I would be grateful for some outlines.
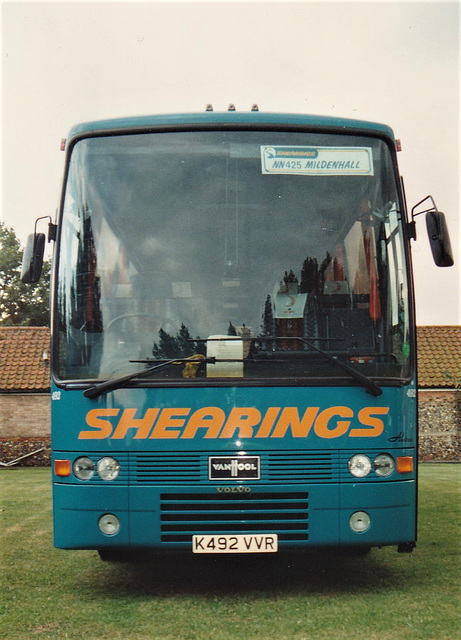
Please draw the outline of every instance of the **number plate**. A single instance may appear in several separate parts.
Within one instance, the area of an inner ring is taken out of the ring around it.
[[[260,535],[194,535],[192,539],[192,547],[193,553],[272,553],[278,551],[278,536],[275,534],[262,534]]]

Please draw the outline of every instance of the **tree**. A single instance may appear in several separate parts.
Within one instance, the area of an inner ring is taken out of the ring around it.
[[[12,228],[7,227],[0,221],[0,326],[46,326],[49,322],[49,297],[50,261],[45,261],[40,281],[36,284],[23,284],[20,280],[22,253],[20,242]]]
[[[177,357],[180,358],[186,358],[198,354],[205,355],[205,348],[204,344],[199,337],[192,339],[189,329],[182,323],[179,331],[176,336],[172,336],[161,328],[159,331],[159,342],[153,344],[153,355],[157,358],[169,359]]]

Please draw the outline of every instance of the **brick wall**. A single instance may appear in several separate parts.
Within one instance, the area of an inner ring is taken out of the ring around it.
[[[6,464],[30,453],[34,455],[25,457],[17,464],[21,466],[50,466],[50,398],[49,393],[30,393],[28,394],[0,394],[0,456],[1,468]]]
[[[50,435],[50,397],[48,393],[42,394],[30,393],[32,394],[0,394],[0,437],[41,437]]]

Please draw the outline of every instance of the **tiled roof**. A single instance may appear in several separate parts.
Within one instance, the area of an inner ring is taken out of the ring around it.
[[[48,327],[0,327],[0,392],[34,392],[47,391],[50,387],[49,348],[50,334]],[[44,353],[47,353],[47,362],[44,361]]]
[[[418,380],[420,388],[461,388],[461,326],[422,326],[417,328],[418,352]]]

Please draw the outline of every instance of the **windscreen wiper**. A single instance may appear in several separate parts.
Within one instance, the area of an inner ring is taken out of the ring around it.
[[[157,370],[173,364],[180,364],[191,362],[197,363],[193,356],[188,358],[176,358],[167,360],[138,372],[103,382],[90,387],[83,392],[84,397],[92,399],[116,389],[123,387],[126,383],[136,378],[143,377]],[[341,369],[367,389],[371,394],[377,397],[383,393],[382,389],[371,379],[327,352],[317,347],[310,341],[302,337],[267,336],[263,336],[264,341],[291,340],[301,341],[311,349],[318,353]],[[218,362],[230,362],[241,361],[238,359],[234,360],[218,359],[215,357],[204,357],[200,359],[200,363],[216,364]],[[252,341],[261,340],[261,337],[257,338],[251,338]],[[230,340],[235,338],[231,336]],[[226,340],[225,337],[220,340]]]
[[[263,335],[264,336],[250,337],[231,336],[229,337],[220,337],[218,341],[227,340],[233,340],[238,339],[244,342],[266,342],[286,340],[295,340],[303,342],[311,349],[315,351],[344,371],[374,396],[379,397],[383,392],[381,388],[370,378],[361,373],[346,363],[333,356],[328,352],[315,346],[311,341],[303,337],[295,337]],[[314,340],[342,341],[342,338],[311,338]],[[204,339],[195,341],[208,342]]]
[[[181,364],[190,362],[197,363],[210,363],[215,364],[217,359],[213,357],[209,358],[202,357],[199,361],[189,358],[176,358],[167,360],[138,372],[103,382],[90,387],[83,392],[83,395],[88,398],[92,399],[116,389],[123,387],[128,382],[136,378],[144,377],[156,370],[163,368],[172,364]]]
[[[347,373],[364,387],[373,395],[377,397],[383,394],[382,389],[370,378],[361,373],[346,363],[340,360],[326,351],[316,346],[310,341],[302,337],[284,337],[264,336],[264,341],[277,340],[295,340],[303,342],[305,344],[311,349],[315,351]]]

